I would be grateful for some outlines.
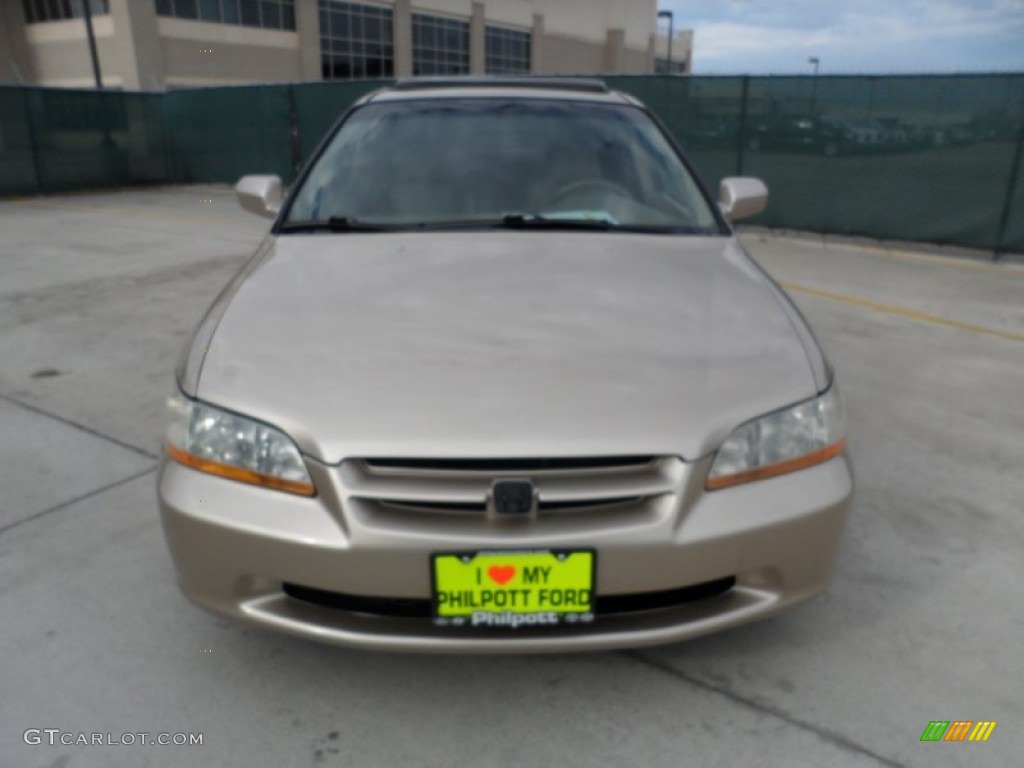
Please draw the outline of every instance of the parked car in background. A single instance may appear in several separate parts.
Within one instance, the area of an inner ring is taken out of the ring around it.
[[[843,121],[831,120],[831,124],[840,131],[848,145],[862,151],[868,151],[881,148],[886,142],[886,135],[884,127],[875,120],[847,120]]]
[[[506,652],[582,651],[673,642],[774,615],[823,591],[829,579],[853,489],[841,405],[833,371],[795,305],[742,249],[729,223],[763,210],[768,190],[755,178],[725,178],[716,201],[706,193],[670,136],[639,102],[596,81],[513,79],[408,80],[363,98],[342,118],[285,199],[277,176],[244,177],[237,187],[244,208],[275,219],[270,233],[202,319],[178,366],[157,493],[166,538],[186,596],[213,612],[314,640],[395,651]],[[808,131],[821,146],[824,129]]]
[[[905,125],[897,118],[880,118],[877,120],[882,132],[882,141],[888,148],[899,150],[907,147],[910,142],[910,134],[909,127]]]
[[[778,116],[753,119],[747,129],[745,139],[747,151],[758,152],[763,150],[820,153],[830,157],[837,155],[855,145],[857,140],[851,131],[833,121],[814,116],[800,115]]]
[[[722,147],[735,148],[739,135],[739,125],[738,118],[734,116],[701,116],[688,125],[684,132],[684,138],[687,144],[695,147],[709,148]]]

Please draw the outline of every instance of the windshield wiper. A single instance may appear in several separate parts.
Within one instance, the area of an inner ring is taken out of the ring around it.
[[[638,225],[622,224],[603,217],[586,218],[564,217],[558,215],[546,216],[539,214],[507,214],[502,219],[501,226],[512,229],[561,230],[605,231],[630,233],[653,234],[705,234],[709,231],[705,228],[688,226],[662,225]]]
[[[600,218],[589,219],[581,218],[548,218],[538,214],[507,214],[502,219],[502,226],[514,229],[552,229],[575,230],[595,230],[604,231],[622,228],[606,219]]]
[[[280,228],[281,232],[314,232],[319,231],[342,232],[378,232],[391,231],[395,228],[364,222],[352,217],[342,216],[333,216],[323,220],[311,220],[289,221],[282,224]]]

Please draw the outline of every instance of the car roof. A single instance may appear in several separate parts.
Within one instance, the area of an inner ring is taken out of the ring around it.
[[[361,99],[357,104],[434,99],[466,98],[495,99],[541,99],[582,101],[640,106],[640,102],[630,96],[610,89],[602,80],[595,78],[563,77],[487,77],[466,76],[462,77],[428,77],[400,78],[393,86],[376,91]]]

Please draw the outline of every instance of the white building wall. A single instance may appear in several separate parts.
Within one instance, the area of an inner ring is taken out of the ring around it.
[[[656,24],[657,0],[533,0],[534,11],[544,16],[547,33],[583,39],[593,42],[606,41],[608,29],[622,29],[625,34],[625,45],[630,48],[647,49]]]
[[[604,0],[534,0],[535,13],[543,15],[546,34],[563,36],[595,43],[606,41],[608,27],[605,24]]]
[[[37,24],[30,24],[25,26],[25,38],[29,48],[36,84],[55,87],[93,87],[95,83],[84,22],[81,18]],[[119,86],[123,83],[118,66],[114,26],[109,16],[97,16],[92,20],[100,67],[105,85]]]
[[[434,13],[456,17],[466,21],[472,14],[472,0],[414,0],[412,7],[413,13]]]
[[[527,29],[533,28],[533,15],[538,12],[535,8],[535,3],[531,0],[486,0],[484,4],[485,8],[485,16],[488,22]]]

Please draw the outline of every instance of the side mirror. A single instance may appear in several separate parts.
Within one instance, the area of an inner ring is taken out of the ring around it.
[[[766,185],[759,179],[751,177],[729,177],[722,179],[719,189],[719,206],[725,217],[731,221],[736,221],[756,215],[765,209],[769,194]]]
[[[274,218],[278,215],[283,199],[283,191],[281,178],[275,175],[249,175],[240,179],[236,186],[236,193],[240,204],[242,208],[257,215],[269,218]]]

